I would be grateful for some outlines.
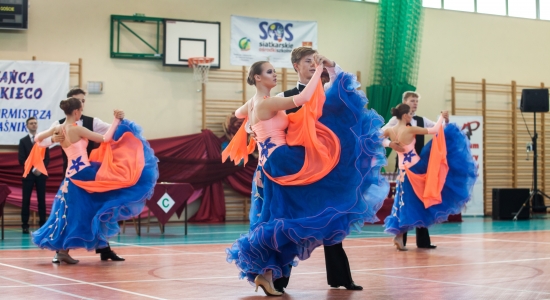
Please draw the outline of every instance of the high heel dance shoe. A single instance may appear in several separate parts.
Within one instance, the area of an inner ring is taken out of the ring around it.
[[[284,294],[276,290],[270,285],[268,280],[267,280],[261,275],[257,275],[254,281],[256,285],[256,290],[255,288],[256,293],[258,291],[258,287],[261,287],[266,295],[269,296],[281,296]]]
[[[60,262],[64,262],[68,264],[75,264],[79,262],[79,260],[76,260],[72,258],[69,254],[57,253],[56,256],[58,261]]]
[[[393,241],[394,243],[394,244],[399,251],[408,251],[408,249],[404,246],[403,241],[403,234],[400,234],[395,236]]]

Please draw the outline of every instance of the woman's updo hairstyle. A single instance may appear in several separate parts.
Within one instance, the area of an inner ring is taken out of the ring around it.
[[[268,63],[268,61],[257,61],[259,62],[255,62],[250,68],[249,73],[247,80],[247,83],[250,85],[256,85],[256,82],[254,78],[255,75],[261,75],[263,69],[262,67],[264,63]]]
[[[403,104],[400,104],[396,107],[391,109],[392,116],[394,116],[398,119],[401,120],[403,115],[406,114],[408,114],[410,111],[410,106],[406,104],[402,103]]]
[[[79,109],[82,107],[82,104],[80,100],[76,98],[72,97],[61,101],[59,107],[64,111],[65,115],[70,115],[74,110]]]

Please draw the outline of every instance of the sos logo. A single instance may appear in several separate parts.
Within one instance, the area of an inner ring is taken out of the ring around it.
[[[277,22],[270,24],[264,21],[259,24],[259,28],[262,34],[260,36],[261,39],[264,40],[271,38],[275,41],[282,42],[284,38],[284,40],[288,41],[292,41],[294,37],[290,30],[293,26],[293,24],[289,23],[285,26],[282,24]]]

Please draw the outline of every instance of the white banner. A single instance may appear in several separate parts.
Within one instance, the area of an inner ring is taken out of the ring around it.
[[[238,65],[251,66],[254,62],[263,60],[270,61],[273,66],[277,68],[293,68],[290,59],[290,53],[295,47],[305,46],[317,49],[317,22],[311,21],[291,21],[254,18],[238,16],[231,16],[231,48],[230,61],[232,65]]]
[[[59,106],[60,101],[65,98],[69,88],[69,77],[70,67],[69,63],[30,61],[0,61],[0,145],[17,145],[20,139],[27,134],[26,119],[32,116],[36,117],[38,121],[38,132],[48,129],[55,120],[61,119],[64,115]]]
[[[478,178],[474,186],[473,191],[472,198],[465,208],[462,214],[472,216],[483,216],[484,210],[484,193],[483,170],[483,123],[483,116],[450,116],[450,122],[456,123],[461,130],[470,140],[470,148],[474,159],[478,164]]]

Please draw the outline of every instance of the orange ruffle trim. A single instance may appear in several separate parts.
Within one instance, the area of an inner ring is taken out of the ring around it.
[[[406,167],[406,174],[412,186],[415,193],[422,202],[423,202],[426,209],[434,205],[442,203],[441,192],[445,183],[446,178],[449,169],[447,161],[447,153],[446,142],[443,130],[441,126],[437,135],[433,137],[429,161],[426,174],[415,174]]]

